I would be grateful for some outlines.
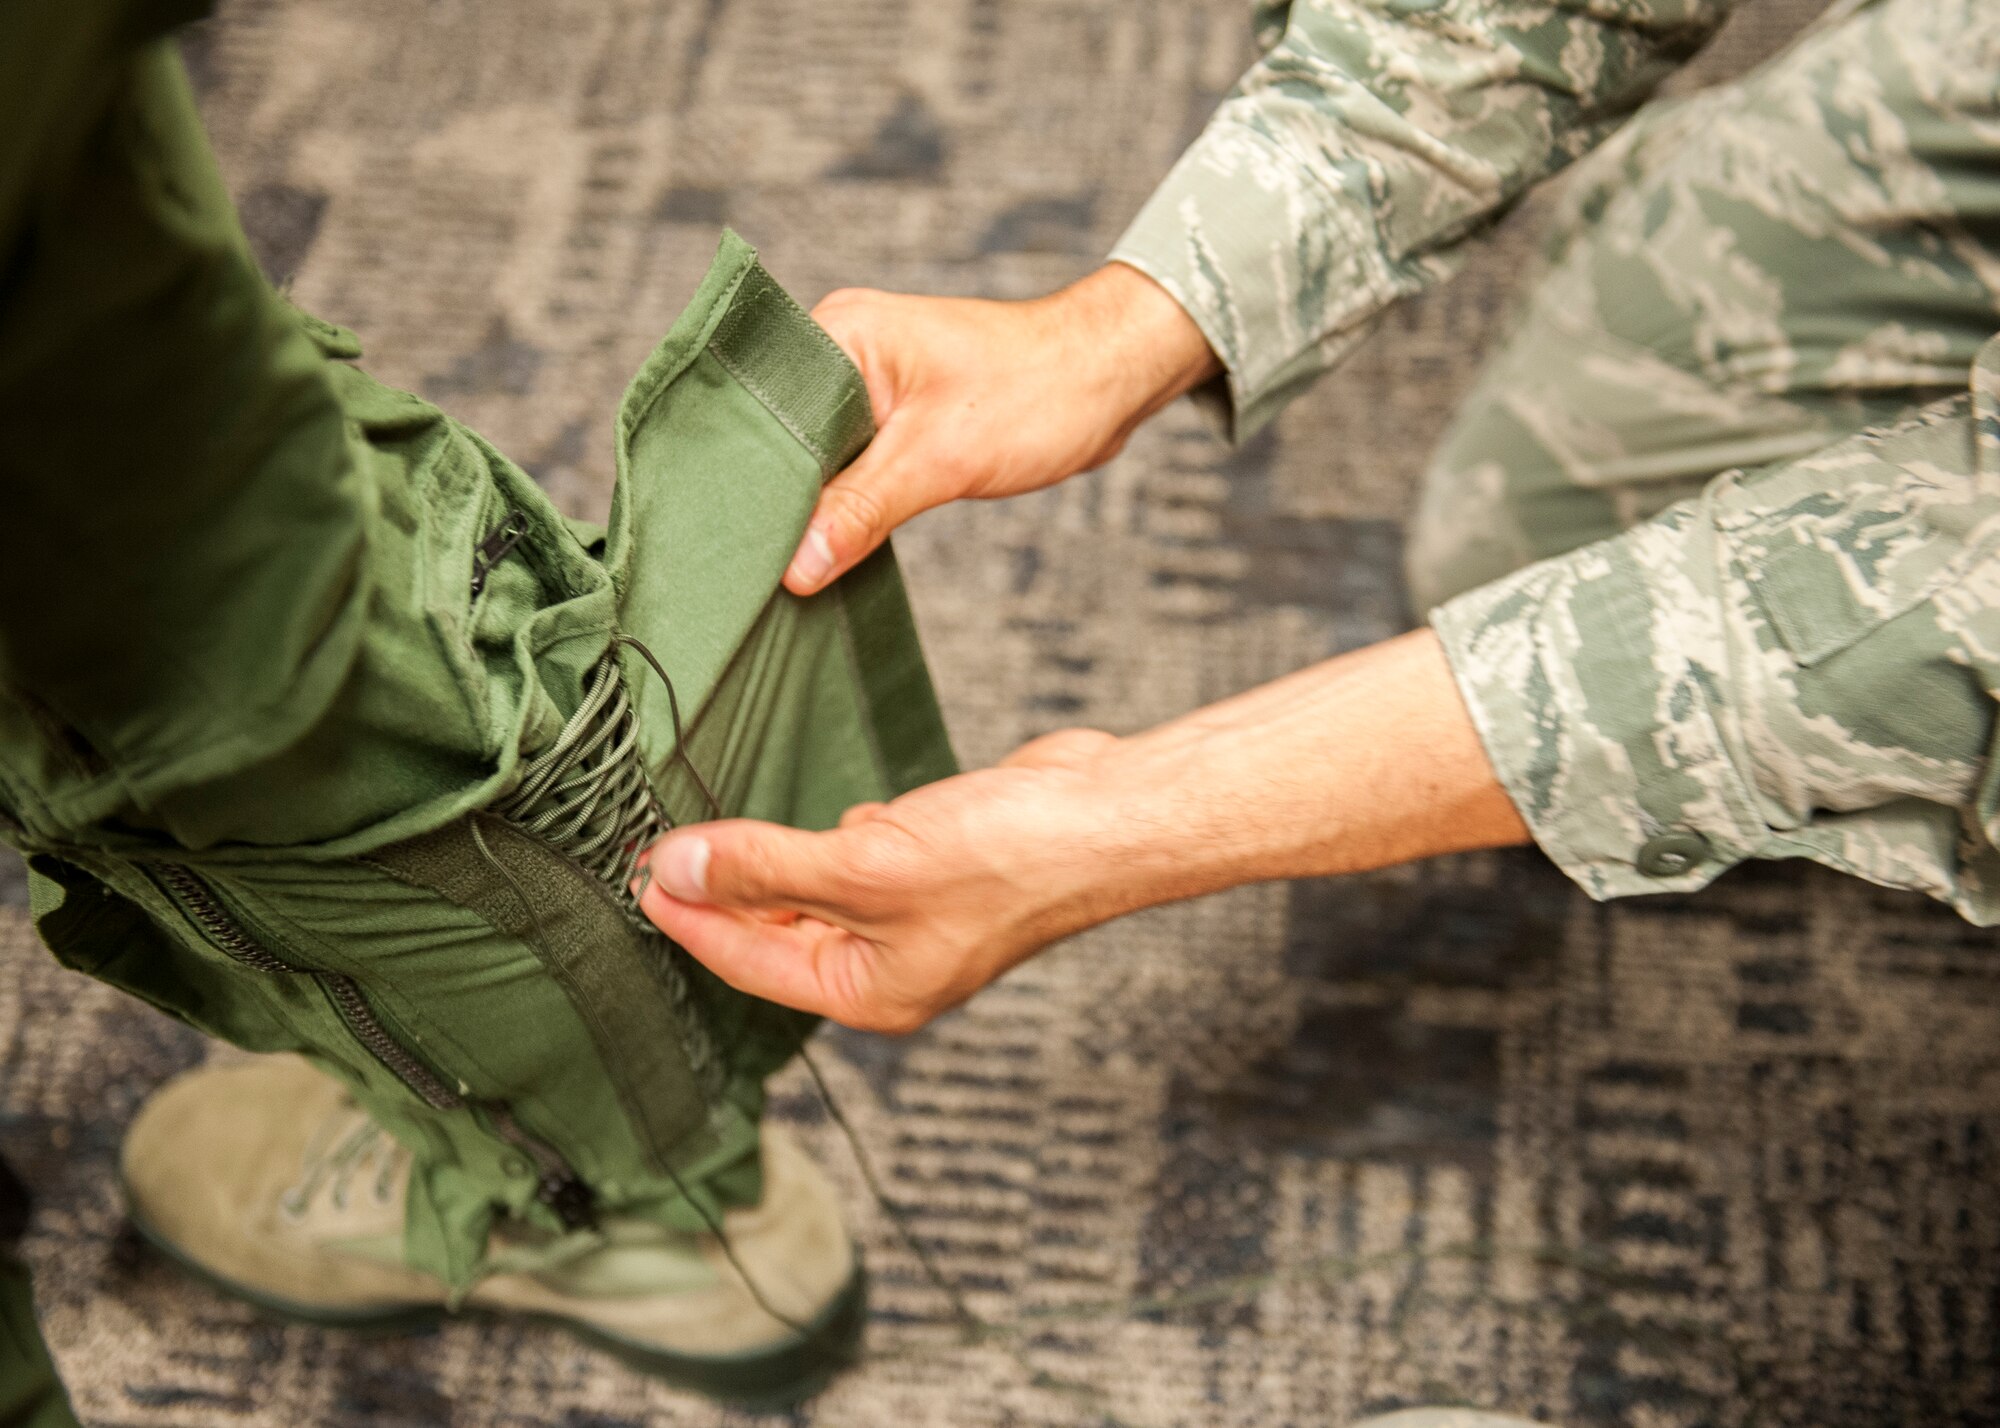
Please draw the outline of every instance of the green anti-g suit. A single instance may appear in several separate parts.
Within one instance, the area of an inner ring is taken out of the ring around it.
[[[496,1215],[559,1235],[613,1212],[683,1225],[756,1197],[761,1083],[810,1029],[809,1019],[735,994],[642,923],[626,890],[638,851],[667,824],[725,813],[829,827],[844,809],[950,772],[950,757],[893,563],[886,553],[811,601],[777,589],[822,480],[854,456],[872,434],[866,392],[846,359],[730,236],[691,306],[635,378],[617,416],[618,484],[608,532],[564,520],[517,467],[429,404],[367,378],[353,336],[291,310],[257,274],[207,151],[167,29],[194,5],[83,0],[0,9],[0,688],[0,833],[30,856],[36,924],[56,956],[217,1036],[260,1051],[301,1050],[335,1073],[413,1153],[406,1259],[458,1287],[476,1277]]]

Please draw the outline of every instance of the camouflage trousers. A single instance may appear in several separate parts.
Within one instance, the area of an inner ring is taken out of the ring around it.
[[[1806,857],[1889,886],[1922,889],[1982,924],[2000,923],[2000,801],[1994,711],[2000,684],[2000,180],[2000,5],[1988,0],[1884,0],[1842,6],[1775,60],[1735,83],[1648,109],[1579,166],[1514,326],[1464,404],[1427,473],[1407,552],[1416,606],[1429,612],[1489,753],[1540,847],[1594,897],[1695,890],[1744,858]]]
[[[1544,251],[1507,335],[1462,406],[1426,471],[1405,569],[1420,612],[1526,565],[1613,536],[1699,493],[1718,473],[1796,459],[1967,389],[1967,374],[2000,317],[2000,111],[1969,105],[1951,123],[1938,98],[1993,94],[1990,48],[1967,42],[1957,12],[1991,8],[1908,0],[1871,6],[1835,5],[1832,15],[1756,72],[1685,99],[1654,103],[1571,172]],[[1894,130],[1894,168],[1853,138]]]

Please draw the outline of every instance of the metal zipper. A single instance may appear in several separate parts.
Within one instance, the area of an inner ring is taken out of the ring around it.
[[[162,864],[157,867],[162,881],[193,917],[212,942],[228,956],[257,970],[269,972],[297,973],[303,971],[278,958],[248,936],[223,909],[199,878],[183,865]]]
[[[558,1151],[524,1129],[503,1102],[471,1100],[449,1085],[389,1032],[355,980],[347,975],[298,967],[275,955],[244,929],[199,876],[184,865],[164,863],[155,865],[161,881],[217,948],[232,959],[261,972],[308,976],[318,984],[355,1040],[427,1106],[440,1111],[470,1109],[480,1112],[499,1137],[530,1158],[538,1175],[537,1198],[554,1212],[568,1230],[595,1226],[595,1195]]]
[[[468,1104],[462,1095],[442,1081],[434,1072],[398,1042],[381,1022],[356,982],[345,974],[309,973],[318,982],[351,1034],[371,1055],[434,1110],[457,1110]]]
[[[510,510],[499,525],[483,539],[474,552],[471,594],[475,599],[481,594],[494,567],[510,553],[528,533],[528,519],[520,510]]]

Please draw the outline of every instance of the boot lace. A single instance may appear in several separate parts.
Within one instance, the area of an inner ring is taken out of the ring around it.
[[[293,1223],[303,1219],[322,1192],[326,1192],[335,1211],[346,1210],[353,1192],[359,1188],[382,1207],[392,1203],[399,1178],[411,1154],[370,1118],[347,1102],[341,1112],[329,1117],[315,1132],[304,1153],[299,1178],[279,1196],[280,1211]]]

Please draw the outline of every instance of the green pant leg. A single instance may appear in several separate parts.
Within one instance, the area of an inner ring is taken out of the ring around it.
[[[29,1272],[9,1247],[25,1227],[29,1207],[27,1193],[4,1160],[0,1160],[0,1428],[76,1428],[76,1423],[35,1317]]]
[[[598,1215],[653,1215],[696,1228],[690,1197],[716,1206],[753,1200],[762,1080],[810,1024],[721,987],[632,915],[604,851],[634,857],[659,828],[620,820],[648,784],[678,819],[703,816],[664,687],[613,635],[638,634],[675,681],[697,764],[724,811],[817,825],[949,769],[949,755],[887,554],[812,602],[776,588],[820,482],[868,436],[865,390],[839,351],[733,246],[622,412],[619,537],[658,559],[598,557],[516,466],[434,408],[341,364],[355,344],[286,310],[250,265],[172,52],[153,44],[106,68],[100,118],[31,205],[37,240],[14,271],[0,347],[0,424],[9,428],[0,567],[23,593],[0,603],[0,834],[30,854],[37,928],[62,960],[239,1046],[311,1055],[415,1153],[405,1258],[457,1286],[476,1276],[496,1216],[559,1232]],[[637,738],[592,746],[638,752],[579,805],[620,814],[581,831],[511,805],[534,761],[559,741],[609,660],[637,707]]]
[[[1546,258],[1512,330],[1470,394],[1427,469],[1408,553],[1408,579],[1420,611],[1523,565],[1616,533],[1695,493],[1717,472],[1797,457],[1920,403],[1961,391],[1979,346],[2000,322],[1990,255],[2000,248],[2000,182],[1980,130],[1994,119],[1994,84],[1978,47],[1952,41],[1971,32],[1976,5],[1891,0],[1809,36],[1746,78],[1681,102],[1653,106],[1577,169]]]
[[[76,1428],[77,1423],[37,1326],[28,1271],[12,1254],[0,1250],[0,1428]]]

